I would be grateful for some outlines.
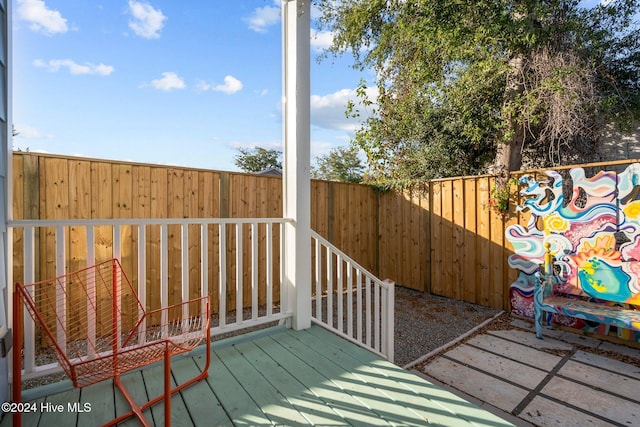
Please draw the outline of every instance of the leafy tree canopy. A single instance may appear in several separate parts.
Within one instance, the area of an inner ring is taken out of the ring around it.
[[[351,183],[358,183],[362,181],[364,170],[365,168],[358,154],[359,148],[351,146],[349,147],[339,147],[330,150],[329,154],[325,155],[319,155],[316,159],[316,166],[312,171],[312,176],[317,179],[336,181]]]
[[[235,165],[245,172],[254,173],[260,172],[266,169],[273,168],[282,169],[282,151],[275,149],[267,149],[257,146],[252,149],[244,148],[238,148],[238,153],[234,157],[234,161]]]
[[[538,166],[566,162],[588,154],[594,149],[603,125],[612,121],[628,126],[640,109],[640,2],[636,0],[613,0],[589,9],[582,8],[576,0],[315,0],[321,12],[320,25],[335,35],[327,55],[353,54],[357,69],[374,69],[379,93],[377,100],[365,99],[363,103],[374,106],[375,112],[355,135],[355,143],[364,150],[374,174],[381,180],[414,180],[481,172],[491,163],[499,170],[515,170],[521,168],[523,150],[528,161]],[[366,82],[361,82],[360,94],[365,94]],[[351,104],[350,114],[358,115]]]

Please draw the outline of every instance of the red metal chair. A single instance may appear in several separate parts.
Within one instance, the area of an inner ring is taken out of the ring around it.
[[[66,275],[28,285],[15,284],[13,322],[15,329],[13,371],[13,401],[21,402],[21,364],[23,303],[31,315],[44,345],[48,346],[75,387],[84,387],[111,378],[131,407],[131,411],[116,418],[105,425],[114,425],[131,416],[136,416],[144,426],[150,425],[141,412],[160,401],[164,401],[165,425],[169,426],[171,418],[171,394],[207,377],[210,362],[209,301],[207,296],[152,311],[146,312],[117,258]],[[135,402],[120,380],[120,374],[164,360],[164,392],[141,406]],[[171,357],[194,349],[203,339],[206,343],[206,364],[199,375],[171,389]],[[21,426],[20,414],[14,414],[14,426]]]

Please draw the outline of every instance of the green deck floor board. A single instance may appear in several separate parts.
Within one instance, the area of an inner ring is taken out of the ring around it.
[[[386,411],[385,402],[378,398],[377,391],[372,389],[365,383],[353,375],[349,370],[356,364],[348,366],[341,365],[334,359],[338,356],[338,352],[331,349],[325,354],[317,349],[313,350],[302,340],[298,339],[297,334],[286,333],[286,336],[278,337],[286,347],[290,348],[293,353],[304,355],[305,359],[310,366],[318,372],[326,376],[341,389],[343,394],[348,394],[357,402],[360,409],[371,414],[378,425],[386,419],[383,415]]]
[[[141,371],[134,371],[121,376],[121,380],[127,390],[136,403],[143,404],[149,400],[144,383]],[[130,411],[130,407],[122,395],[119,390],[114,393],[115,399],[116,417]],[[139,421],[134,417],[128,419],[119,425],[130,427],[139,427]],[[149,409],[143,411],[143,414],[149,422],[153,423],[154,421],[151,410]]]
[[[262,409],[267,417],[276,425],[309,425],[308,421],[297,411],[291,405],[279,389],[274,387],[266,381],[262,373],[258,370],[244,357],[243,353],[235,346],[230,348],[221,349],[218,353],[227,367],[233,374],[236,379],[251,397]]]
[[[40,398],[30,402],[36,404],[37,409],[33,412],[23,413],[22,418],[22,427],[37,427],[40,421],[41,413],[39,409],[41,404],[46,399]],[[14,414],[6,413],[0,421],[0,427],[5,427],[12,426],[12,415]]]
[[[472,424],[479,422],[499,426],[511,425],[502,419],[485,411],[457,396],[387,361],[377,357],[372,353],[358,346],[343,346],[344,340],[328,331],[321,328],[312,328],[304,332],[313,336],[317,339],[334,348],[341,348],[349,354],[368,363],[361,368],[375,375],[382,375],[393,380],[400,388],[396,391],[405,398],[405,403],[421,408],[425,413],[425,417],[433,422],[448,423],[455,422],[459,424],[467,421]],[[426,398],[433,404],[428,406],[423,405]],[[407,394],[403,389],[409,390],[412,394]]]
[[[78,389],[73,389],[71,390],[49,396],[45,400],[44,404],[50,408],[55,407],[63,409],[58,412],[53,412],[49,410],[42,411],[40,421],[38,425],[43,427],[58,426],[76,426],[78,417],[77,412],[68,411],[68,402],[79,402],[80,390]]]
[[[209,377],[206,381],[214,392],[215,396],[222,405],[226,413],[236,426],[254,426],[273,425],[270,421],[251,397],[237,381],[233,375],[222,362],[217,352],[212,355],[211,365],[209,372]],[[204,359],[195,359],[200,369],[204,366]]]
[[[297,372],[293,375],[277,360],[283,358],[282,352],[287,351],[270,338],[250,343],[245,343],[237,347],[239,351],[243,352],[253,366],[262,373],[266,380],[280,391],[294,408],[300,412],[313,425],[345,425],[345,420],[300,381],[301,372]]]
[[[186,388],[181,392],[183,399],[194,425],[200,427],[225,426],[230,424],[230,421],[207,381],[199,381]],[[204,367],[205,357],[201,355],[194,358],[186,358],[173,363],[173,374],[176,381],[181,384],[198,375],[201,371],[196,361],[201,361]]]
[[[113,381],[103,381],[80,390],[80,401],[77,403],[84,409],[84,403],[90,404],[90,411],[86,412],[80,412],[78,415],[78,426],[100,426],[109,421],[115,418],[114,402],[115,401]]]
[[[145,386],[147,390],[147,394],[151,399],[164,393],[164,365],[158,365],[148,369],[143,370],[143,375]],[[171,425],[176,427],[193,425],[188,411],[180,393],[172,395],[171,401]],[[164,407],[164,400],[151,407],[151,409],[156,426],[165,426]],[[171,386],[173,389],[177,384],[171,376]],[[174,358],[171,364],[181,360],[181,358]]]
[[[303,360],[281,343],[280,339],[289,339],[284,336],[270,338],[271,344],[275,344],[283,350],[271,352],[271,356],[281,366],[305,386],[313,395],[318,397],[321,403],[329,407],[350,425],[372,425],[380,423],[380,419],[372,415],[370,409],[362,407],[362,403],[347,393],[328,376],[316,370],[306,362],[307,357],[301,356],[306,360]],[[261,341],[256,343],[261,346]]]
[[[302,343],[311,347],[318,347],[317,351],[345,369],[344,381],[352,386],[347,389],[357,394],[357,397],[371,407],[378,415],[392,424],[401,425],[418,425],[423,424],[428,420],[434,422],[451,423],[451,413],[429,410],[429,406],[423,405],[425,399],[411,393],[400,384],[380,371],[368,367],[372,361],[380,358],[367,351],[354,355],[345,351],[344,340],[340,339],[332,342],[333,333],[331,337],[320,337],[308,331],[294,335]],[[319,341],[327,344],[321,346],[315,345]],[[464,421],[459,424],[464,425]]]

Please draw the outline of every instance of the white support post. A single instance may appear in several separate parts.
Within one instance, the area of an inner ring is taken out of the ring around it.
[[[12,143],[12,126],[13,122],[12,111],[12,15],[13,1],[0,0],[0,42],[5,49],[0,49],[0,109],[0,326],[5,326],[11,328],[12,309],[11,304],[13,292],[13,273],[12,269],[13,251],[12,235],[7,226],[7,221],[12,219]],[[7,358],[0,358],[0,402],[4,402],[9,400],[8,378],[11,371]],[[16,353],[15,348],[11,357]]]
[[[283,216],[294,221],[285,223],[284,281],[293,315],[293,329],[298,330],[309,328],[311,324],[311,265],[310,200],[310,0],[283,0],[282,6],[283,26],[283,85],[284,89],[283,106],[284,163],[283,184]]]

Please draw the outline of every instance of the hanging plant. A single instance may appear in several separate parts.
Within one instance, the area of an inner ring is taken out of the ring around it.
[[[518,182],[516,178],[510,178],[504,183],[496,183],[496,185],[491,192],[491,196],[488,201],[488,207],[498,214],[504,219],[507,215],[509,210],[509,199],[511,192],[511,185],[517,185]]]

